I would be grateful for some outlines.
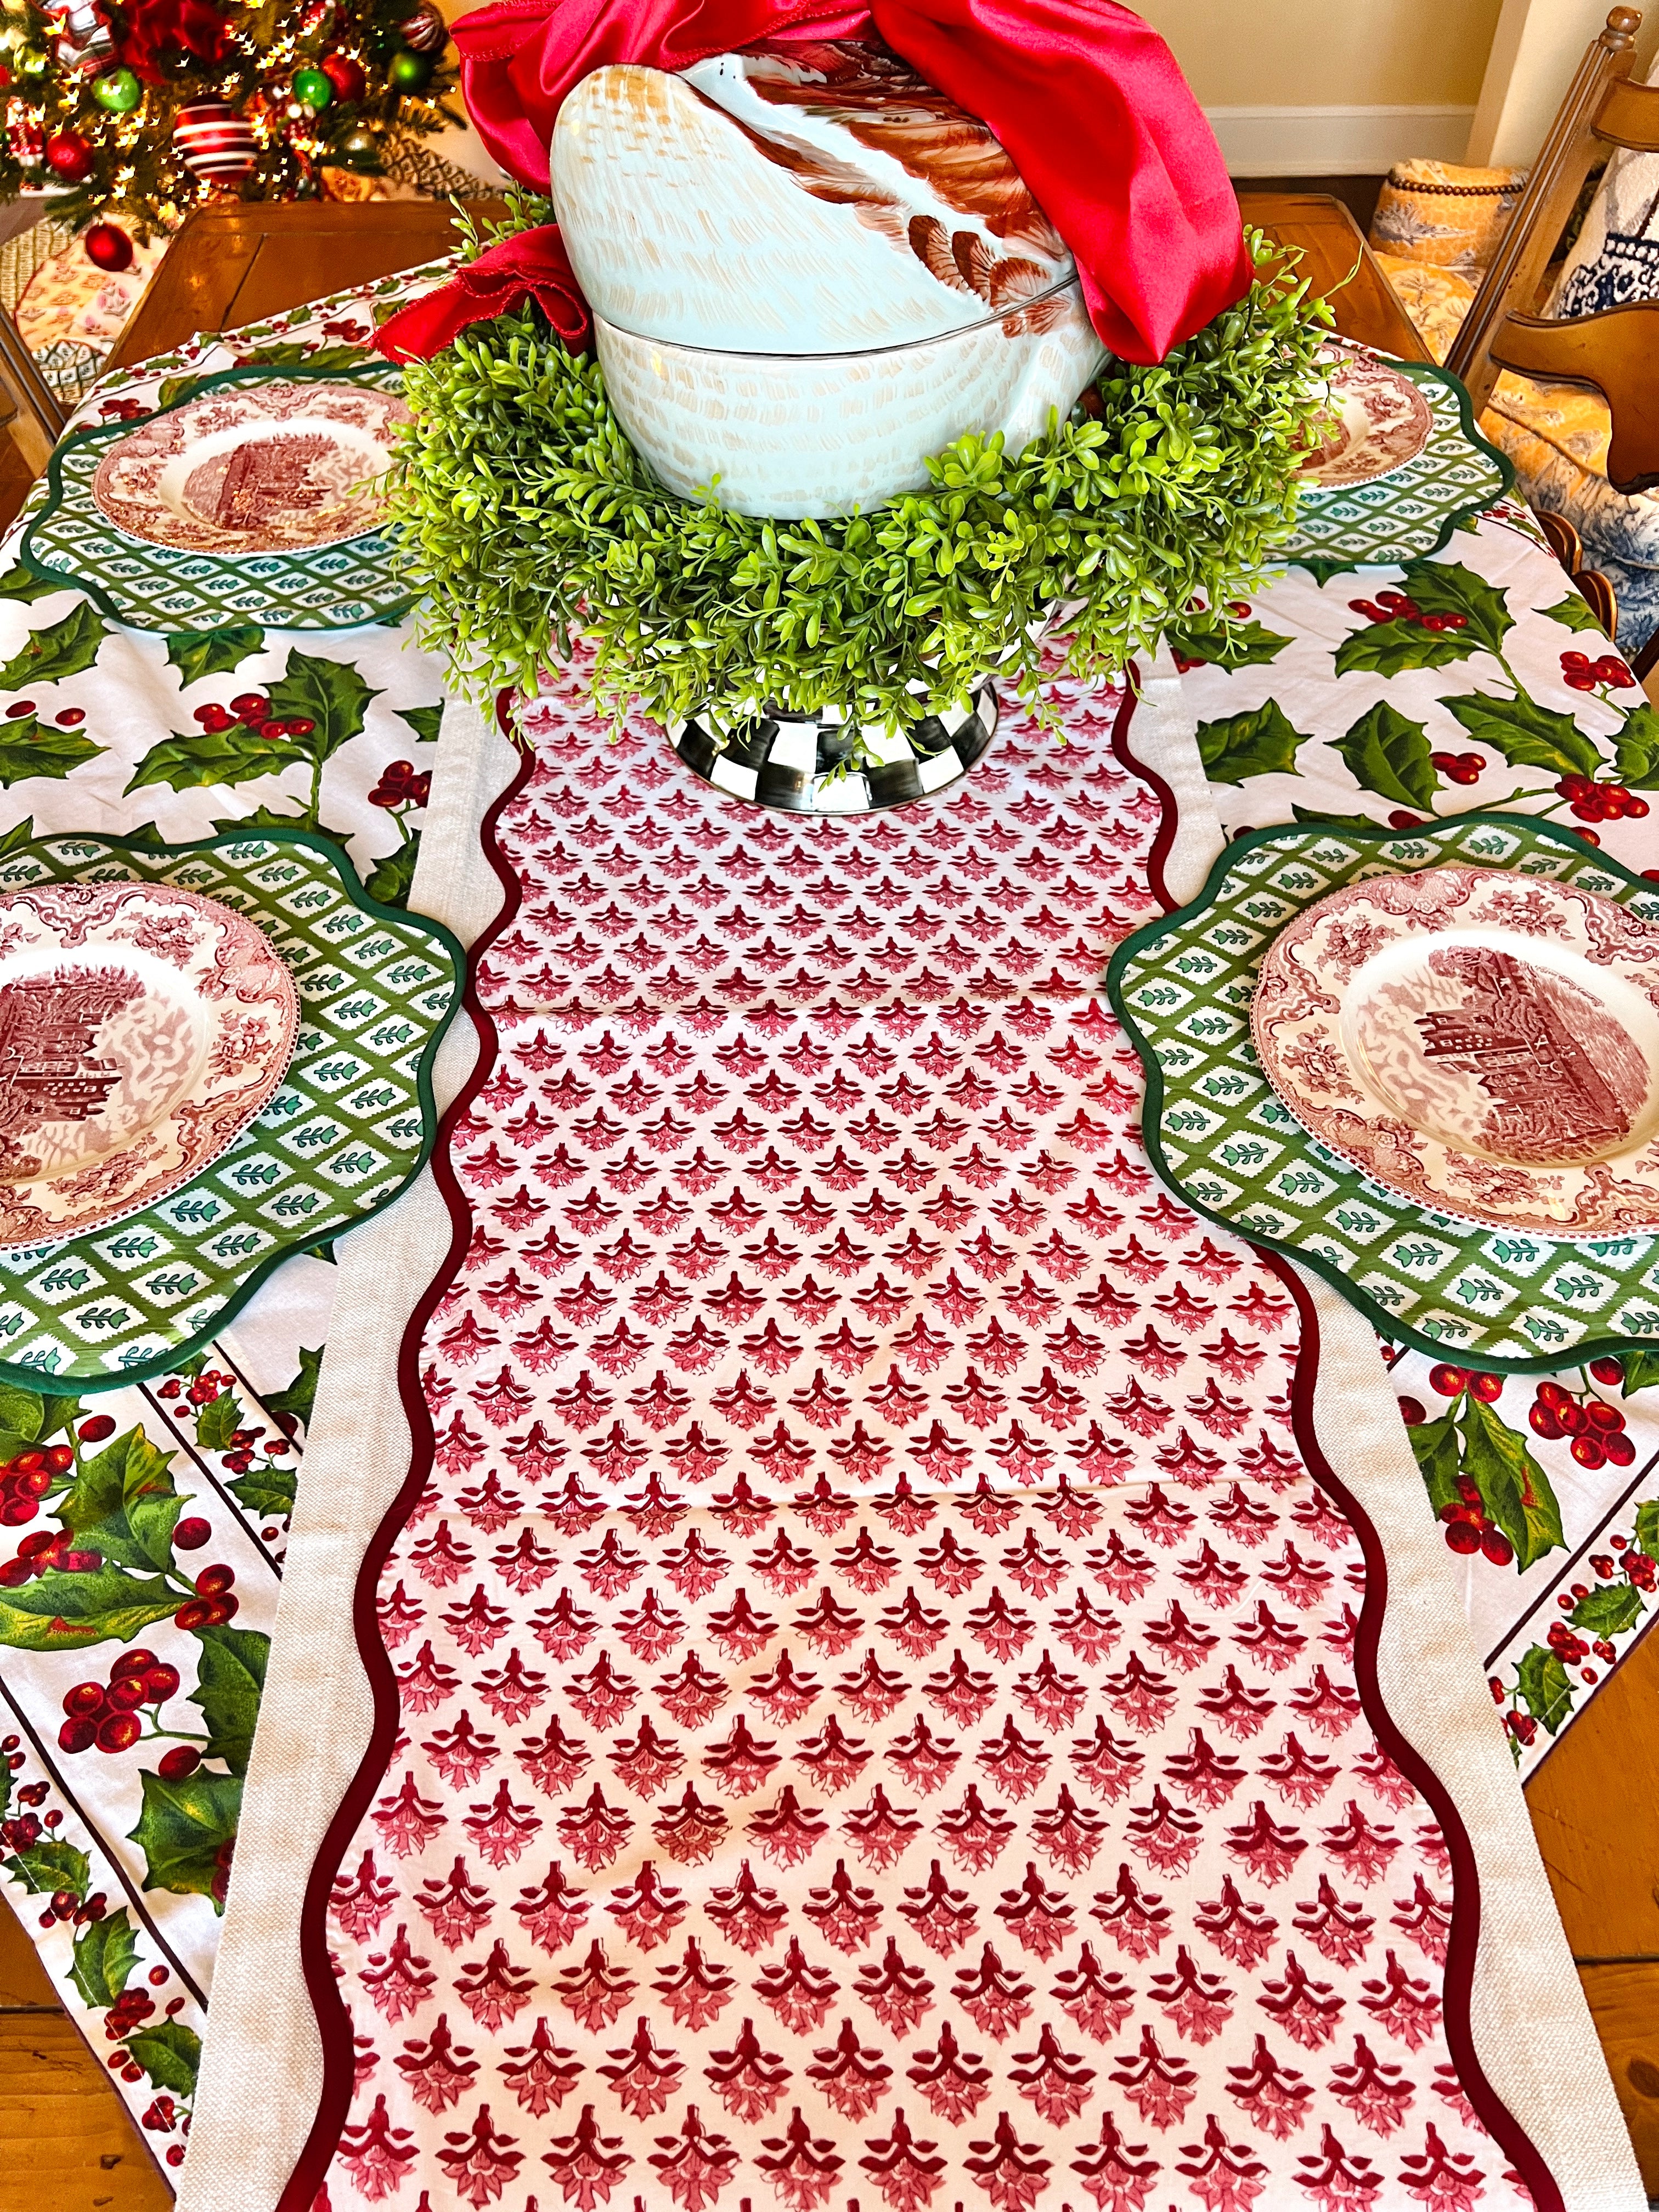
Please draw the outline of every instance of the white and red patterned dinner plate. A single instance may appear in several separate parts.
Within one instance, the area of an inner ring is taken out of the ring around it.
[[[1319,360],[1328,380],[1331,416],[1327,435],[1301,464],[1300,473],[1306,489],[1321,491],[1346,490],[1380,479],[1408,465],[1425,450],[1434,425],[1429,397],[1411,378],[1368,351],[1334,339],[1322,348]]]
[[[52,883],[0,896],[0,1246],[41,1243],[85,1231],[149,1205],[210,1165],[269,1100],[286,1071],[297,1030],[298,1000],[293,981],[261,929],[228,908],[193,892],[163,884]]]
[[[1273,940],[1262,963],[1251,1017],[1255,1045],[1273,1087],[1310,1133],[1384,1187],[1416,1202],[1479,1222],[1567,1237],[1659,1229],[1659,927],[1589,891],[1499,871],[1455,866],[1355,882],[1307,908]]]
[[[319,550],[363,536],[377,527],[384,514],[383,477],[392,461],[392,432],[410,416],[402,397],[362,384],[278,380],[220,388],[145,422],[111,447],[93,477],[92,496],[105,518],[125,534],[165,548],[230,557]]]

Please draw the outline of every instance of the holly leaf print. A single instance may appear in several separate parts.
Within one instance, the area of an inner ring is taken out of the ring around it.
[[[58,622],[31,635],[18,653],[0,669],[0,689],[18,690],[36,684],[58,682],[88,669],[95,663],[102,641],[112,631],[88,601],[82,600]]]
[[[1464,617],[1467,628],[1451,634],[1472,637],[1481,647],[1497,653],[1514,624],[1504,592],[1462,564],[1425,560],[1407,564],[1403,585],[1405,594],[1425,614],[1456,614]]]
[[[31,1443],[40,1439],[45,1421],[46,1401],[41,1395],[13,1385],[0,1383],[0,1427]]]
[[[1659,788],[1659,714],[1651,704],[1645,702],[1627,714],[1615,742],[1614,764],[1618,779],[1628,788]]]
[[[1631,1583],[1622,1582],[1594,1587],[1584,1598],[1577,1602],[1568,1617],[1571,1626],[1595,1636],[1608,1638],[1629,1630],[1640,1618],[1644,1608],[1641,1594]]]
[[[368,704],[381,694],[368,684],[354,667],[326,658],[310,656],[291,648],[285,673],[269,685],[272,719],[307,718],[315,725],[311,733],[295,742],[300,749],[295,757],[323,762],[363,729]]]
[[[1362,789],[1425,811],[1431,809],[1439,784],[1424,724],[1405,718],[1386,702],[1378,702],[1333,745]]]
[[[1583,596],[1574,590],[1555,605],[1538,611],[1540,618],[1551,620],[1575,633],[1592,632],[1605,636],[1601,623]]]
[[[0,579],[0,599],[30,604],[55,592],[75,588],[73,580],[68,577],[50,580],[37,576],[19,564]]]
[[[201,1408],[196,1428],[197,1443],[205,1449],[222,1451],[227,1448],[244,1420],[244,1409],[233,1391],[225,1391]]]
[[[1486,1514],[1514,1546],[1516,1571],[1522,1572],[1565,1540],[1559,1507],[1547,1474],[1526,1448],[1522,1439],[1473,1395],[1465,1394],[1460,1423],[1464,1445],[1463,1474],[1475,1481]]]
[[[177,1495],[170,1466],[171,1458],[150,1443],[140,1427],[116,1438],[94,1458],[83,1462],[76,1480],[57,1506],[58,1516],[82,1548],[96,1550],[124,1567],[167,1569],[173,1564],[172,1534],[185,1502]]]
[[[1602,763],[1597,742],[1578,726],[1570,715],[1543,708],[1528,697],[1494,697],[1478,692],[1444,699],[1441,702],[1474,741],[1499,753],[1511,766],[1540,768],[1559,777],[1571,774],[1591,776]]]
[[[1254,618],[1229,623],[1199,617],[1168,628],[1164,634],[1164,642],[1187,662],[1214,665],[1229,671],[1273,662],[1291,641],[1288,635],[1274,632]],[[436,738],[435,723],[429,734]]]
[[[1293,727],[1277,702],[1270,700],[1256,709],[1198,726],[1196,738],[1205,770],[1213,782],[1240,784],[1248,777],[1293,769],[1297,749],[1309,738]]]
[[[4,1861],[5,1869],[32,1893],[52,1893],[63,1889],[72,1893],[78,1899],[85,1898],[90,1876],[90,1862],[88,1853],[64,1840],[47,1837]]]
[[[241,356],[239,366],[259,364],[280,367],[305,366],[320,370],[348,369],[362,366],[365,350],[361,347],[338,343],[317,349],[295,343],[266,344]]]
[[[1659,1383],[1659,1349],[1641,1349],[1620,1355],[1624,1373],[1621,1396],[1627,1398],[1640,1389]]]
[[[154,2087],[180,2096],[193,2095],[199,2071],[201,2043],[196,2032],[179,2021],[165,2020],[143,2027],[125,2040],[124,2047],[145,2072]]]
[[[1659,1501],[1648,1501],[1638,1507],[1635,1520],[1635,1534],[1638,1547],[1649,1557],[1659,1560]]]
[[[128,1836],[143,1850],[148,1869],[143,1888],[213,1897],[214,1885],[222,1873],[219,1853],[235,1836],[243,1788],[242,1776],[216,1774],[202,1769],[180,1781],[168,1781],[151,1771],[142,1771],[143,1808],[138,1822]],[[222,1912],[222,1898],[214,1898],[215,1911]]]
[[[73,1573],[53,1570],[16,1589],[0,1593],[0,1645],[40,1652],[79,1650],[104,1641],[130,1642],[152,1624],[172,1615],[180,1605],[178,1594],[154,1579],[142,1580],[108,1562],[94,1571]]]
[[[1358,672],[1393,677],[1409,670],[1442,668],[1471,657],[1481,648],[1468,630],[1430,631],[1414,620],[1396,618],[1370,624],[1346,638],[1334,659],[1338,677]]]
[[[1418,1423],[1407,1431],[1427,1490],[1431,1506],[1437,1517],[1443,1506],[1460,1502],[1455,1480],[1460,1471],[1458,1435],[1454,1414],[1449,1413],[1437,1421]]]
[[[181,686],[187,687],[203,677],[231,672],[264,648],[264,630],[256,623],[228,624],[210,633],[185,632],[167,638],[167,662],[180,672]]]
[[[301,1347],[299,1371],[293,1381],[282,1390],[267,1395],[263,1402],[272,1415],[288,1416],[308,1426],[314,1407],[323,1350],[320,1346],[315,1348]]]
[[[399,717],[412,729],[422,742],[435,742],[439,736],[444,708],[440,705],[395,710]]]
[[[376,864],[365,886],[369,895],[384,904],[399,908],[406,907],[418,856],[420,831],[416,828],[403,844]]]
[[[216,832],[228,835],[246,833],[253,829],[270,827],[290,828],[301,825],[305,819],[303,813],[289,809],[275,809],[261,804],[258,808],[232,816],[215,818],[211,825]]]
[[[297,1488],[297,1470],[268,1463],[232,1480],[227,1487],[252,1515],[284,1519],[291,1516],[295,1507]]]
[[[155,412],[163,412],[193,396],[206,380],[198,374],[187,374],[164,380],[158,387],[155,403]]]
[[[103,2010],[113,2005],[125,1986],[138,1957],[137,1936],[125,1906],[119,1911],[88,1923],[75,1940],[70,1974],[84,2003],[90,2008]]]
[[[1553,1737],[1572,1711],[1573,1690],[1563,1663],[1554,1653],[1543,1645],[1534,1644],[1523,1654],[1517,1668],[1517,1693],[1534,1717]]]
[[[9,786],[34,778],[62,781],[83,763],[98,757],[105,749],[76,730],[62,729],[44,724],[33,714],[0,722],[0,786]]]
[[[310,757],[295,740],[286,736],[267,739],[243,723],[223,732],[177,732],[151,746],[137,764],[125,790],[128,793],[152,785],[161,785],[176,791],[216,785],[235,786],[275,774]]]
[[[1382,825],[1373,817],[1364,815],[1344,815],[1292,804],[1292,819],[1299,824],[1315,824],[1333,829],[1370,833],[1377,830]]]
[[[218,1626],[196,1632],[201,1649],[198,1686],[189,1698],[201,1709],[210,1737],[206,1756],[223,1759],[234,1775],[245,1775],[268,1662],[270,1638],[262,1632]]]

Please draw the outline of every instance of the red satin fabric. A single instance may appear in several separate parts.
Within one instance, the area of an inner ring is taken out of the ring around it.
[[[596,67],[629,61],[678,71],[700,59],[774,38],[879,37],[929,81],[990,125],[1076,256],[1094,325],[1115,352],[1132,362],[1154,362],[1243,295],[1251,277],[1236,199],[1210,127],[1162,38],[1116,0],[872,0],[868,11],[792,0],[501,0],[453,23],[468,110],[496,161],[524,185],[547,191],[551,128],[565,95]]]
[[[380,326],[373,344],[393,362],[432,358],[471,324],[509,311],[528,296],[534,299],[567,346],[574,351],[586,343],[591,325],[586,301],[574,275],[557,226],[550,224],[520,234],[489,248],[475,261],[461,267],[445,286],[412,302]]]

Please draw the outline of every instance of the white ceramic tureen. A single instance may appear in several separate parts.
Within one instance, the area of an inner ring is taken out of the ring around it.
[[[966,432],[1002,432],[1012,452],[1071,409],[1105,356],[1085,310],[1073,258],[993,134],[883,48],[836,41],[763,46],[701,62],[680,76],[633,64],[592,72],[562,104],[551,146],[552,194],[573,268],[593,310],[598,353],[617,419],[670,490],[692,498],[715,482],[722,503],[749,514],[829,516],[872,506],[927,483],[925,459]]]

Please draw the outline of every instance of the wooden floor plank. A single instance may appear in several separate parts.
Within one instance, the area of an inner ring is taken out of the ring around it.
[[[0,2212],[170,2212],[173,2197],[106,2072],[63,2009],[25,1929],[10,1910],[0,1906]]]
[[[1580,1973],[1650,2198],[1659,2197],[1659,1960],[1642,1964],[1580,1967]]]
[[[1528,1808],[1557,1903],[1575,1956],[1579,1960],[1659,1958],[1659,1632],[1648,1634],[1615,1670],[1525,1786]]]

